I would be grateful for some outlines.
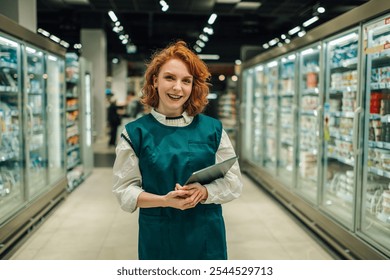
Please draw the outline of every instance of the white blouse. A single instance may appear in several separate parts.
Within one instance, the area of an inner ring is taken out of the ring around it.
[[[142,179],[138,163],[138,158],[132,148],[126,140],[122,136],[116,148],[116,159],[113,167],[114,183],[112,191],[117,198],[123,210],[132,213],[137,209],[137,200],[140,193],[144,191],[142,187]],[[209,204],[213,203],[220,204],[228,202],[239,197],[242,191],[243,185],[238,160],[232,167],[223,178],[218,179],[209,184],[203,185],[207,188],[208,194],[208,199],[202,203]],[[216,163],[223,161],[235,155],[235,151],[227,134],[223,129],[219,147],[216,153]],[[188,126],[192,121],[194,117],[188,116],[185,111],[182,118],[168,119],[163,115],[153,109],[151,113],[156,120],[165,125],[170,126]],[[130,139],[125,128],[122,133],[130,140]]]

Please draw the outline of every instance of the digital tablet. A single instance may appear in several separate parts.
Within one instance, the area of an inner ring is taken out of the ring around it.
[[[233,157],[216,164],[210,166],[200,170],[193,172],[191,176],[189,177],[184,185],[186,185],[192,183],[198,182],[203,185],[211,182],[219,178],[221,178],[225,176],[225,175],[232,166],[234,163],[238,158],[238,156]]]

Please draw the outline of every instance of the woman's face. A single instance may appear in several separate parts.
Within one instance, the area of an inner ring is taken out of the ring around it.
[[[193,84],[193,76],[190,74],[186,64],[179,59],[170,59],[162,66],[157,77],[154,78],[154,87],[158,90],[159,100],[157,111],[169,117],[173,117],[181,115],[184,110],[183,106],[190,96]]]

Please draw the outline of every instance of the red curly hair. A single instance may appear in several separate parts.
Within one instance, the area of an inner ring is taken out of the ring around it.
[[[150,63],[147,64],[147,68],[144,76],[145,80],[142,90],[141,102],[145,105],[149,105],[153,108],[157,108],[159,101],[158,93],[154,86],[154,77],[157,77],[161,68],[168,60],[175,59],[179,59],[184,62],[187,66],[191,75],[193,76],[193,84],[190,97],[184,105],[184,109],[190,116],[194,116],[202,112],[208,103],[207,97],[209,92],[209,82],[211,75],[206,64],[193,52],[188,48],[186,42],[178,40],[179,41],[172,43],[162,50],[156,52],[152,55]]]

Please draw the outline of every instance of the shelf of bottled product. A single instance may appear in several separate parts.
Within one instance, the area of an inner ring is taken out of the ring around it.
[[[313,219],[308,222],[316,231],[324,233],[324,237],[338,244],[342,255],[348,258],[390,258],[390,75],[390,15],[384,15],[381,11],[362,23],[354,18],[357,24],[341,31],[328,31],[329,36],[319,37],[317,41],[307,38],[307,43],[284,52],[261,55],[243,66],[241,99],[247,104],[241,106],[241,124],[242,134],[241,145],[243,168],[262,175],[253,174],[254,178],[271,177],[274,183],[264,185],[271,190],[278,186],[276,193],[284,193],[282,202],[291,207],[289,199],[294,200],[298,206],[307,205],[304,215]],[[275,79],[275,74],[279,82],[277,90],[272,96],[276,96],[277,103],[270,105],[269,83]],[[279,67],[268,77],[270,63]],[[369,3],[370,13],[374,8],[374,3]],[[276,164],[268,165],[269,158]],[[270,141],[276,143],[275,148],[270,145]],[[300,216],[302,209],[294,212]],[[266,111],[272,106],[273,113]],[[244,140],[251,135],[252,140]],[[245,121],[252,122],[245,126]]]

